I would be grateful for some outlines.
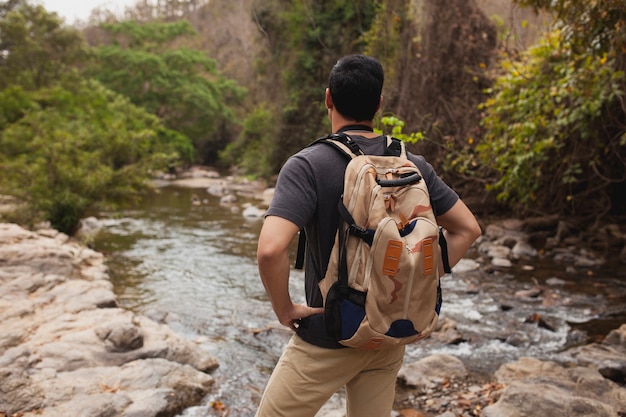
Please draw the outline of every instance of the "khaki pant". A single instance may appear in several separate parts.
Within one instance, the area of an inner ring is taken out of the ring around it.
[[[255,417],[314,417],[317,412],[333,394],[345,385],[346,386],[347,417],[389,417],[394,401],[397,374],[402,364],[404,353],[404,346],[378,351],[369,351],[350,348],[342,349],[329,349],[317,347],[306,342],[294,335],[287,346],[269,380]]]

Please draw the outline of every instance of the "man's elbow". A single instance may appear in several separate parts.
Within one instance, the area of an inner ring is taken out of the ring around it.
[[[271,244],[259,244],[257,251],[257,262],[260,268],[273,265],[281,259],[285,254],[285,250],[277,245]]]
[[[480,226],[477,221],[474,221],[470,227],[468,232],[471,242],[473,242],[477,240],[482,234],[482,230]]]
[[[271,264],[276,257],[276,251],[272,250],[267,247],[263,247],[259,246],[256,253],[258,266],[262,267],[266,265]]]

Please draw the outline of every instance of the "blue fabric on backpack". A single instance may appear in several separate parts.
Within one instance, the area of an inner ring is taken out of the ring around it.
[[[363,307],[353,303],[348,300],[341,300],[339,305],[341,316],[341,339],[349,339],[354,335],[365,316],[365,310]]]
[[[401,320],[397,320],[392,323],[389,329],[385,335],[398,338],[412,336],[418,334],[414,327],[412,322],[409,320],[403,319]]]

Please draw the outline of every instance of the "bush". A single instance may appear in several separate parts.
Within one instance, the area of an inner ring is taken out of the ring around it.
[[[480,172],[490,180],[489,188],[497,191],[499,199],[523,210],[585,215],[608,211],[610,207],[609,185],[623,176],[626,158],[626,138],[624,127],[624,111],[618,106],[624,95],[620,85],[625,73],[616,69],[616,57],[611,54],[576,48],[562,36],[562,32],[558,30],[548,34],[544,41],[524,54],[519,62],[504,61],[505,73],[488,92],[492,95],[481,108],[486,112],[481,125],[487,130],[476,150],[478,158],[484,169]]]
[[[146,188],[146,181],[153,170],[164,168],[178,159],[181,152],[190,152],[192,146],[185,137],[164,128],[156,118],[130,103],[127,99],[112,92],[95,81],[83,81],[72,87],[53,87],[27,93],[19,87],[13,87],[0,92],[0,168],[3,173],[0,181],[3,191],[16,197],[28,206],[27,218],[33,221],[44,219],[50,221],[51,225],[61,231],[71,234],[87,210],[98,204],[117,204],[137,199]]]

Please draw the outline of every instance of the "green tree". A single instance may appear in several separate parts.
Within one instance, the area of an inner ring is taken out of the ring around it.
[[[264,178],[269,178],[275,173],[271,168],[272,166],[271,161],[274,142],[278,132],[278,127],[275,121],[275,116],[271,106],[266,103],[260,103],[246,118],[243,124],[243,128],[239,139],[227,145],[224,151],[221,152],[220,159],[228,164],[238,166],[248,175],[256,176]]]
[[[93,80],[85,80],[80,70],[87,56],[83,37],[75,29],[64,27],[56,15],[47,12],[41,6],[18,0],[0,6],[0,190],[18,198],[24,205],[16,220],[28,223],[41,219],[49,220],[53,226],[62,231],[72,233],[81,217],[94,205],[119,203],[137,198],[147,187],[146,181],[153,170],[166,168],[193,150],[186,136],[164,127],[159,119]]]
[[[150,173],[157,169],[162,169],[180,157],[171,144],[177,144],[179,149],[189,145],[187,140],[178,133],[165,129],[157,118],[130,103],[128,99],[116,94],[94,81],[82,81],[66,89],[59,86],[28,92],[20,87],[12,87],[0,92],[0,170],[3,174],[0,181],[3,192],[13,195],[26,204],[26,210],[21,213],[23,220],[47,219],[52,226],[63,232],[72,233],[80,220],[94,205],[123,203],[138,198],[145,189]]]
[[[28,90],[33,90],[66,80],[76,78],[75,66],[83,62],[86,56],[86,46],[80,32],[72,28],[64,27],[56,14],[48,13],[41,5],[33,5],[26,1],[5,5],[6,10],[0,15],[0,90],[12,85],[19,85]]]
[[[626,179],[626,109],[624,105],[626,50],[626,3],[619,1],[578,2],[562,0],[552,2],[528,0],[519,3],[547,8],[558,17],[555,30],[547,35],[544,41],[521,56],[520,60],[505,60],[503,64],[504,73],[490,91],[492,95],[482,108],[486,114],[482,125],[486,130],[477,151],[484,170],[479,173],[487,176],[491,188],[496,190],[500,199],[527,212],[559,213],[601,217],[610,211],[619,213],[619,204],[624,204],[622,188]]]
[[[111,89],[130,98],[133,103],[162,119],[166,126],[189,137],[198,153],[198,162],[213,163],[219,151],[224,148],[227,138],[223,137],[227,125],[235,121],[233,106],[240,103],[244,95],[244,90],[218,72],[215,61],[207,57],[203,52],[185,46],[184,42],[196,32],[185,19],[171,23],[155,22],[143,23],[128,21],[101,26],[110,38],[95,48],[94,59],[88,73]]]

